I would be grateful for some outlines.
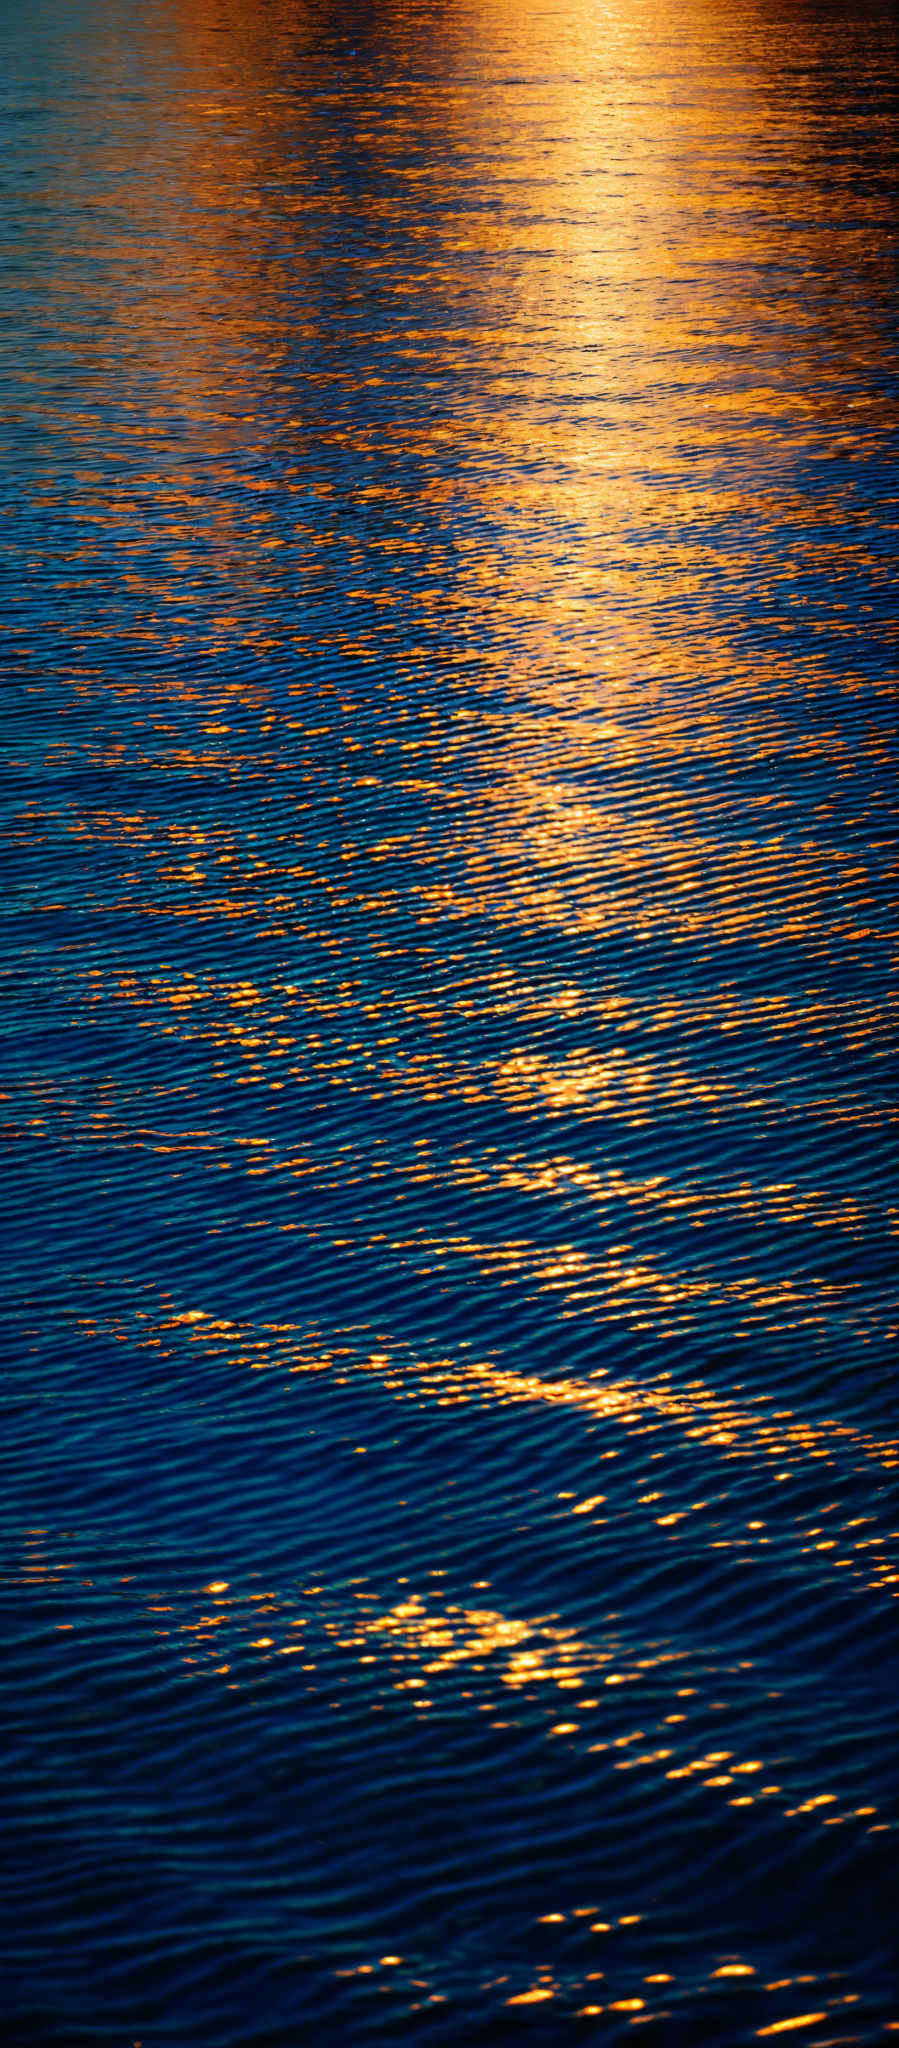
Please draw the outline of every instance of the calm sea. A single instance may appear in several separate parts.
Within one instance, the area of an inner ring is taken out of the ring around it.
[[[3,2039],[16,2048],[533,2048],[876,2044],[899,2036],[897,1322],[895,835],[899,31],[888,0],[848,7],[811,0],[357,0],[27,0],[7,8],[0,98],[3,621],[3,1452]]]

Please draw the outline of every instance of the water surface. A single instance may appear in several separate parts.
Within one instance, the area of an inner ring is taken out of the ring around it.
[[[5,604],[4,1220],[5,2008],[15,2048],[220,2048],[599,2041],[733,2048],[760,2038],[874,2044],[896,2029],[896,1262],[894,956],[897,29],[886,3],[846,10],[789,0],[377,6],[37,0],[7,23],[2,197]]]

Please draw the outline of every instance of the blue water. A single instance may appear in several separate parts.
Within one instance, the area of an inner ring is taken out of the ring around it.
[[[897,26],[889,6],[706,0],[336,9],[271,0],[77,0],[7,20],[0,187],[4,737],[3,1376],[3,2035],[17,2048],[285,2048],[645,2041],[652,2048],[884,2042],[897,2030],[897,1838],[895,738]]]

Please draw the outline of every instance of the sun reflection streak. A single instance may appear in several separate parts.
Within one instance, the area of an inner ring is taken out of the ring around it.
[[[288,1597],[265,1588],[246,1590],[218,1577],[203,1589],[212,1606],[195,1610],[203,1595],[165,1602],[143,1594],[156,1644],[166,1644],[188,1674],[225,1681],[231,1691],[255,1687],[261,1665],[288,1658],[299,1685],[336,1696],[343,1665],[359,1667],[358,1694],[376,1714],[401,1701],[419,1719],[475,1710],[495,1715],[505,1697],[514,1719],[491,1719],[489,1728],[509,1740],[537,1714],[545,1739],[583,1745],[584,1755],[596,1758],[595,1772],[636,1770],[667,1786],[693,1785],[739,1814],[762,1798],[788,1819],[829,1826],[860,1821],[870,1834],[890,1829],[874,1805],[853,1806],[838,1791],[822,1789],[791,1805],[789,1790],[772,1781],[741,1791],[741,1781],[761,1779],[769,1768],[760,1757],[741,1757],[730,1748],[709,1748],[689,1730],[692,1717],[705,1726],[705,1702],[697,1687],[676,1687],[677,1699],[691,1702],[688,1711],[657,1715],[655,1733],[669,1738],[653,1745],[652,1730],[643,1726],[613,1735],[619,1708],[609,1709],[607,1688],[647,1684],[649,1678],[675,1684],[683,1653],[666,1641],[635,1651],[613,1637],[596,1643],[552,1616],[509,1615],[500,1608],[444,1599],[434,1586],[419,1590],[405,1582],[391,1605],[364,1576],[340,1594],[316,1584]],[[31,1560],[29,1585],[57,1584],[60,1568],[43,1554]],[[557,1721],[559,1693],[576,1693],[576,1719]],[[715,1973],[721,1977],[753,1974],[748,1964],[730,1960]],[[622,1927],[638,1923],[640,1914],[621,1918]],[[544,1916],[548,1925],[561,1918],[554,1913]]]

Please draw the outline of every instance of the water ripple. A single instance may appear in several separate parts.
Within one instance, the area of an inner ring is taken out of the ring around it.
[[[896,2030],[896,1286],[895,1075],[896,20],[878,0],[843,18],[809,0],[673,10],[666,0],[524,12],[158,0],[137,15],[79,4],[68,15],[37,5],[9,24],[2,235],[6,705],[0,1122],[13,1168],[2,1193],[4,1734],[4,2011],[16,2048],[241,2048],[591,2040],[718,2048],[779,2039],[872,2047]]]

